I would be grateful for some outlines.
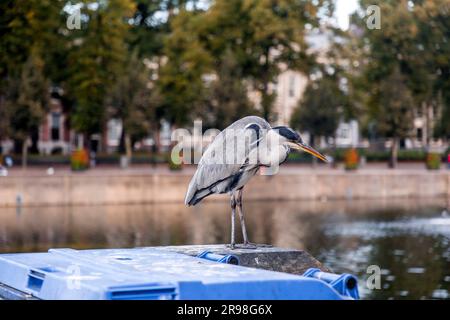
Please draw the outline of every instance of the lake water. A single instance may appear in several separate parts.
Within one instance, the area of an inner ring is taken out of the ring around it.
[[[450,299],[450,213],[446,212],[449,204],[447,199],[427,199],[423,200],[403,199],[384,201],[323,201],[245,202],[248,229],[252,242],[269,243],[276,246],[305,249],[336,273],[349,272],[358,276],[360,292],[363,298],[390,299]],[[11,252],[30,252],[45,251],[52,247],[91,248],[104,248],[167,245],[226,243],[229,239],[229,208],[227,202],[207,202],[191,209],[177,204],[112,206],[44,207],[22,208],[0,208],[0,253]],[[366,283],[368,277],[367,268],[371,265],[379,266],[381,273],[380,289],[368,289]]]

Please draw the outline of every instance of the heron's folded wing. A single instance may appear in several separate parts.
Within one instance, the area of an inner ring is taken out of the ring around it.
[[[196,172],[191,180],[185,201],[188,205],[197,192],[210,189],[222,182],[233,177],[241,171],[245,167],[257,165],[256,163],[249,163],[249,156],[253,150],[257,147],[257,142],[261,135],[262,130],[266,130],[270,127],[264,119],[257,117],[246,117],[234,123],[229,127],[221,132],[208,147],[204,153],[200,161]],[[257,129],[252,125],[257,125]]]

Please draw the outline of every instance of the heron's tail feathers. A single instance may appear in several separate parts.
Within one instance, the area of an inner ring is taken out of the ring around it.
[[[208,189],[205,189],[201,190],[195,190],[197,191],[190,193],[189,191],[188,193],[185,200],[185,204],[189,206],[194,206],[204,198],[208,196],[213,193]]]

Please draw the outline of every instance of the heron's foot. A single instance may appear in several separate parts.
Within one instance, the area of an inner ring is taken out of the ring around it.
[[[255,244],[257,247],[262,248],[269,248],[273,247],[273,245],[267,244]]]
[[[266,246],[267,245],[258,244],[249,242],[245,242],[242,244],[237,245],[237,248],[242,249],[252,249],[252,250]]]
[[[254,250],[260,248],[269,248],[274,246],[267,244],[259,244],[248,242],[245,243],[239,244],[230,244],[226,245],[226,247],[232,249],[230,250],[239,249],[247,249]]]
[[[253,250],[258,248],[258,245],[254,243],[248,242],[244,242],[244,243],[239,245],[239,248],[246,249],[253,249]]]
[[[250,249],[265,248],[272,247],[272,245],[264,244],[260,244],[249,242],[245,242],[241,245],[238,245],[241,247],[239,248]]]

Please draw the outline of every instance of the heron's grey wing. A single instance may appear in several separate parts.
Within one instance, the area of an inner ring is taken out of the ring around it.
[[[257,147],[257,143],[264,131],[270,129],[270,125],[263,119],[258,117],[250,116],[237,121],[221,132],[208,147],[200,160],[196,171],[189,185],[185,200],[186,205],[192,205],[198,202],[205,197],[213,193],[221,193],[228,192],[233,185],[233,181],[241,172],[244,168],[249,166],[249,155],[253,149]]]
[[[227,143],[226,132],[224,131],[220,133],[208,147],[200,160],[196,171],[190,183],[186,196],[185,203],[189,205],[193,205],[211,193],[221,193],[226,192],[226,185],[229,179],[239,172],[240,169],[245,162],[246,156],[245,152],[236,152],[231,159],[226,160],[227,154]],[[231,152],[228,152],[229,157]]]

